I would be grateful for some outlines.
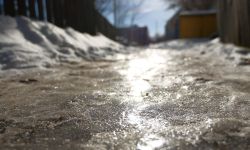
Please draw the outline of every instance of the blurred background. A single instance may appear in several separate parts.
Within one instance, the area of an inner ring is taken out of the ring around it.
[[[93,34],[101,33],[109,38],[120,42],[126,45],[146,45],[152,43],[181,38],[213,38],[220,36],[222,41],[227,42],[232,42],[239,45],[250,46],[248,41],[250,37],[244,33],[250,33],[248,28],[249,24],[249,2],[246,0],[237,1],[221,0],[137,0],[0,0],[0,13],[4,15],[17,16],[17,15],[26,16],[35,19],[50,22],[62,28],[71,27],[81,32]]]

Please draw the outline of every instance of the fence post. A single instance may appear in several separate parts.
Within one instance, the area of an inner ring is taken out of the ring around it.
[[[80,22],[81,27],[80,28],[81,32],[86,32],[90,34],[95,35],[96,33],[96,18],[94,2],[93,0],[89,0],[81,1],[83,0],[78,0],[79,2],[78,7],[79,11],[78,14],[79,18],[78,19]]]
[[[65,16],[66,26],[69,26],[77,30],[77,8],[74,7],[77,6],[77,1],[75,0],[65,0],[64,7]],[[75,17],[72,17],[73,16]]]
[[[14,1],[12,0],[4,0],[4,9],[5,15],[8,15],[14,17],[15,15],[15,10]]]
[[[249,0],[242,0],[240,1],[239,2],[238,6],[239,12],[238,10],[239,20],[239,42],[240,40],[239,44],[243,46],[247,46],[250,47],[250,34],[249,36],[250,32],[250,4]]]
[[[60,27],[64,27],[65,26],[64,19],[64,0],[54,0],[53,7],[52,6],[53,10],[52,8],[53,11],[54,17],[55,21],[54,19],[56,25]],[[70,16],[73,17],[75,16]]]
[[[245,11],[246,15],[247,16],[245,16],[247,21],[246,22],[246,27],[245,25],[246,31],[245,33],[242,29],[242,34],[245,35],[244,39],[244,43],[246,43],[246,46],[250,47],[250,1],[248,0],[246,2],[245,8],[246,6],[246,13]]]
[[[218,9],[219,7],[218,12],[218,19],[219,35],[222,42],[226,42],[225,33],[226,35],[226,29],[224,25],[221,20],[223,20],[224,16],[225,18],[226,8],[225,10],[226,5],[225,7],[226,0],[219,0],[218,3]]]
[[[54,15],[53,14],[52,7],[53,9],[53,0],[46,0],[46,7],[47,11],[46,9],[47,21],[53,23],[54,23],[53,18]]]
[[[31,18],[35,18],[36,19],[35,5],[35,0],[29,0],[29,10],[30,16]]]
[[[43,21],[44,19],[44,11],[43,0],[39,0],[37,1],[38,3],[38,7],[39,17],[38,15],[39,20]]]
[[[1,15],[3,14],[3,8],[2,3],[0,3],[0,16]],[[0,1],[1,2],[3,1]]]
[[[25,16],[27,16],[27,11],[26,2],[25,4],[26,0],[19,0],[17,1],[18,7],[18,15]]]
[[[250,47],[250,1],[248,0],[237,0],[239,1],[233,0],[219,0],[219,13],[218,13],[220,37],[222,42],[231,43],[238,44],[236,45],[246,46]]]

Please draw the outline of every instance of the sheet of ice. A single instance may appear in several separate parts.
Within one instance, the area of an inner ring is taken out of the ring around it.
[[[119,44],[109,39],[102,35],[94,36],[87,34],[80,33],[71,28],[63,29],[49,23],[34,21],[24,17],[19,17],[15,18],[4,16],[0,16],[0,70],[12,69],[31,68],[35,67],[44,68],[54,65],[67,62],[65,63],[79,62],[83,60],[103,59],[114,54],[122,51],[123,47]]]

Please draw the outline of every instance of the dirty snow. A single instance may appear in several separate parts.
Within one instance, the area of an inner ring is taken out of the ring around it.
[[[123,46],[113,41],[102,35],[92,36],[88,34],[80,33],[71,28],[63,29],[49,23],[34,21],[24,17],[18,17],[14,18],[5,16],[0,16],[0,70],[32,68],[47,68],[64,63],[68,63],[72,64],[79,63],[86,60],[114,59],[114,54],[127,52]],[[211,57],[212,56],[221,58],[223,60],[227,60],[236,64],[250,64],[250,53],[244,48],[229,44],[223,44],[217,39],[211,41],[205,40],[176,40],[153,45],[150,47],[153,48],[160,49],[187,50],[200,53],[205,56]]]
[[[0,16],[0,70],[10,69],[33,68],[33,67],[44,68],[63,63],[75,63],[80,62],[83,60],[90,60],[103,59],[116,53],[121,51],[122,46],[115,42],[109,39],[102,35],[94,36],[87,34],[83,34],[78,32],[71,28],[63,29],[49,23],[41,22],[37,21],[33,21],[27,18],[23,17],[11,18],[13,17]]]
[[[218,38],[217,38],[213,40],[201,39],[196,39],[186,40],[188,39],[180,40],[175,40],[167,42],[164,42],[159,44],[151,45],[152,48],[166,49],[181,50],[182,50],[200,53],[202,55],[209,57],[216,57],[221,59],[221,61],[227,61],[236,65],[248,65],[244,63],[249,63],[250,57],[250,50],[246,48],[237,46],[233,44],[225,44],[221,42]]]

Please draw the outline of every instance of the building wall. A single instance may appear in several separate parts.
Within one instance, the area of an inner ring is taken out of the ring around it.
[[[202,38],[209,37],[213,34],[217,32],[217,21],[216,14],[210,14],[206,15],[180,15],[180,20],[179,18],[180,24],[180,33],[179,37],[182,38]]]
[[[119,37],[121,37],[127,40],[126,44],[125,42],[124,44],[133,45],[133,44],[138,45],[148,45],[149,43],[149,38],[148,29],[147,27],[143,27],[131,26],[133,27],[122,28],[118,29],[118,33]]]

